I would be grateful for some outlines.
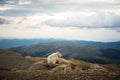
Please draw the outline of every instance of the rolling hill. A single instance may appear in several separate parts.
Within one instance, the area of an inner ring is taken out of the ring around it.
[[[20,53],[24,56],[29,56],[27,55],[34,56],[38,56],[45,57],[54,52],[56,52],[56,50],[60,50],[62,51],[62,55],[64,55],[61,57],[68,58],[72,58],[76,59],[83,60],[96,63],[103,63],[101,64],[110,63],[119,64],[120,62],[120,49],[113,48],[101,47],[92,46],[80,44],[77,43],[72,41],[57,41],[55,42],[41,43],[32,45],[30,46],[26,46],[22,47],[12,48],[12,50],[13,50]]]

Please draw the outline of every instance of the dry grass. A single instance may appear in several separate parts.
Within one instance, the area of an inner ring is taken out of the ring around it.
[[[42,61],[43,62],[47,62],[46,57],[37,57],[25,56],[25,59],[30,60],[36,62]]]
[[[91,63],[90,63],[83,61],[73,59],[69,59],[67,60],[72,66],[72,68],[76,68],[77,66],[77,68],[86,69],[91,68],[89,67],[93,64]]]
[[[53,73],[52,74],[50,70],[43,70],[29,71],[23,70],[19,70],[17,71],[0,71],[0,80],[118,80],[120,79],[120,75],[119,75],[115,73],[109,73],[105,71],[99,71],[95,70],[97,71],[91,70],[93,71],[86,70],[82,71],[84,70],[80,71],[82,70],[74,70],[70,72],[65,74],[61,72]]]

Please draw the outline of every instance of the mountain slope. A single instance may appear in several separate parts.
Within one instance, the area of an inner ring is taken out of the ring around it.
[[[61,57],[68,58],[72,58],[76,59],[83,60],[91,62],[100,63],[120,63],[120,56],[119,52],[120,54],[120,49],[105,48],[103,47],[93,47],[81,44],[76,43],[71,41],[60,41],[56,42],[52,42],[46,43],[37,44],[29,46],[23,47],[13,48],[13,50],[20,53],[25,56],[27,55],[34,56],[38,56],[45,57],[49,55],[54,52],[56,52],[56,50],[60,50],[62,51],[62,55],[64,55]],[[111,52],[112,53],[109,52],[110,50],[114,52],[113,53]],[[112,58],[110,57],[111,55],[112,57]]]
[[[33,62],[26,59],[22,56],[20,56],[22,55],[11,50],[4,50],[0,49],[0,70],[7,70],[16,69],[20,69],[25,70],[29,68]]]

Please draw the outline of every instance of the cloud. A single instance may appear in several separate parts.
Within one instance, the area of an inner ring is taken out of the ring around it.
[[[0,0],[0,4],[7,5],[5,4],[9,5],[13,5],[22,4],[30,4],[32,0]]]
[[[26,19],[26,17],[18,17],[6,16],[0,16],[1,25],[2,24],[18,24],[25,21]]]
[[[32,21],[34,25],[30,25],[30,26],[34,26],[35,25],[39,26],[43,23],[42,25],[47,25],[57,27],[71,27],[90,28],[119,28],[120,24],[119,22],[120,20],[120,1],[118,0],[75,0],[77,1],[71,0],[33,0],[0,0],[0,4],[5,6],[0,6],[0,11],[1,9],[0,16],[4,16],[3,20],[1,20],[1,25],[2,23],[7,24],[31,24]],[[42,15],[47,14],[47,16],[45,17]],[[61,15],[61,14],[65,14],[66,15]],[[43,18],[46,18],[45,21]],[[40,25],[36,25],[39,24],[41,24]],[[47,19],[46,17],[48,17]],[[35,17],[36,16],[38,17]],[[5,22],[6,21],[8,22]]]
[[[43,0],[11,0],[13,1],[7,0],[1,0],[0,3],[1,4],[7,5],[7,7],[3,9],[2,7],[1,10],[0,15],[3,16],[6,21],[9,21],[10,24],[31,24],[31,22],[35,25],[29,25],[32,26],[36,25],[38,26],[40,26],[42,22],[43,23],[42,25],[46,25],[57,27],[72,27],[89,28],[119,28],[120,24],[119,22],[120,20],[120,5],[119,7],[120,1],[118,0],[119,1],[111,0],[83,0],[85,1],[79,0],[75,0],[77,1],[71,0]],[[11,5],[15,7],[9,8],[9,7]],[[46,17],[42,16],[47,13]],[[4,19],[3,22],[1,19],[1,23],[3,23]],[[61,15],[61,14],[65,14],[66,15]],[[36,24],[40,24],[40,25],[39,25]],[[44,19],[45,17],[45,21]],[[8,24],[7,22],[6,24]],[[38,17],[35,17],[36,16]],[[49,18],[46,18],[47,17]]]
[[[32,2],[29,0],[21,0],[17,3],[20,5],[30,5]]]
[[[120,40],[120,36],[119,34],[120,32],[118,32],[114,30],[101,28],[99,29],[100,28],[95,29],[91,28],[93,29],[81,29],[69,27],[70,28],[66,27],[62,28],[58,27],[55,27],[45,26],[38,29],[36,28],[37,29],[33,28],[27,28],[27,26],[18,24],[19,25],[8,24],[10,25],[1,25],[0,30],[1,30],[0,33],[1,34],[0,37],[7,38],[57,38],[68,39],[72,40],[70,39],[77,40],[87,40],[92,41],[90,40],[95,41],[116,41]],[[7,27],[10,26],[12,27]],[[18,27],[19,26],[21,27]],[[19,28],[16,28],[17,27]],[[9,32],[11,33],[8,33]]]
[[[52,5],[50,6],[55,5],[119,5],[120,3],[120,1],[118,0],[0,0],[0,4],[3,5],[7,5],[5,4],[10,5]],[[100,4],[97,4],[98,3]]]
[[[7,7],[7,6],[2,7],[4,6],[0,7],[0,11],[6,11],[12,9],[12,7],[11,6]]]
[[[0,19],[0,24],[8,24],[10,22],[8,20],[1,18]]]
[[[108,0],[74,0],[76,1],[72,0],[1,0],[0,3],[0,4],[6,6],[4,5],[14,6],[14,9],[13,7],[11,11],[11,9],[5,12],[9,14],[6,15],[17,16],[22,16],[31,14],[36,13],[52,13],[57,12],[72,11],[80,11],[82,8],[82,10],[87,8],[88,9],[101,9],[105,8],[103,9],[107,8],[105,9],[112,8],[113,10],[114,6],[118,6],[119,8],[120,2],[120,1]]]
[[[44,22],[44,24],[51,26],[58,27],[72,27],[87,28],[120,28],[120,21],[119,23],[120,19],[120,15],[118,15],[112,12],[106,12],[102,11],[100,12],[93,12],[92,14],[91,10],[89,13],[89,11],[87,12],[83,12],[76,15],[73,14],[72,16],[64,18],[64,19],[57,18],[55,19],[51,19]]]
[[[70,5],[68,4],[73,5],[86,4],[87,4],[87,5],[92,3],[93,4],[97,3],[108,4],[113,4],[120,3],[120,1],[118,0],[18,0],[21,1],[31,1],[32,3],[39,4],[44,4],[42,5],[47,4],[47,5],[51,4],[54,5],[55,4],[59,5],[57,4],[62,5]]]

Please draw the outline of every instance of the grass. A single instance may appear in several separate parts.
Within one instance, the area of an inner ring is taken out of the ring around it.
[[[42,61],[43,62],[47,62],[46,58],[44,57],[37,57],[25,56],[25,59],[30,60],[36,62]]]
[[[86,69],[91,68],[89,67],[93,64],[91,63],[90,63],[83,61],[72,59],[68,59],[67,61],[71,64],[73,69],[77,67],[77,68]]]
[[[22,69],[22,70],[27,69],[35,62],[28,60],[27,60],[22,56],[18,53],[14,52],[10,50],[0,50],[0,69]]]

